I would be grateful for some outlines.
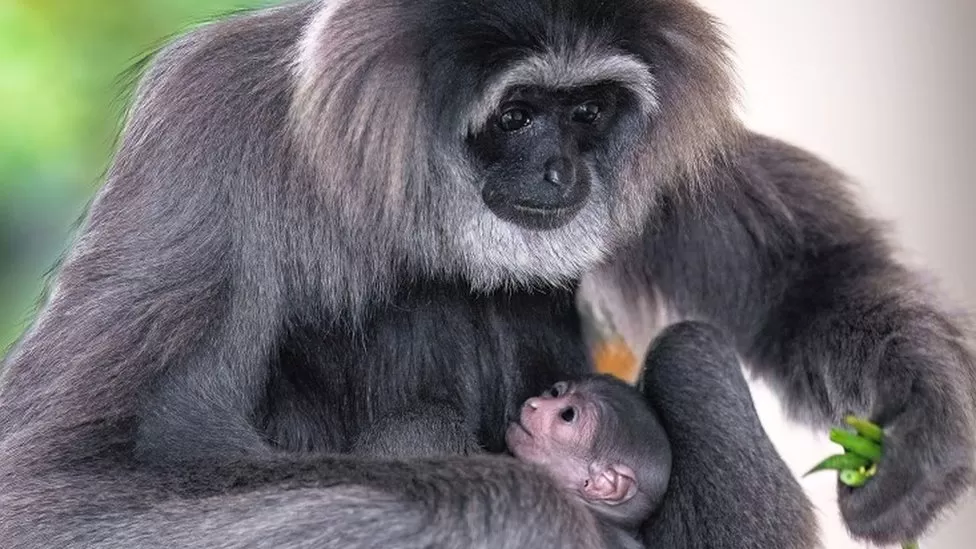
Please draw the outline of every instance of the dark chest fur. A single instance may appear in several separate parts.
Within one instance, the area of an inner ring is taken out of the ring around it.
[[[405,287],[389,304],[373,312],[359,328],[339,323],[295,323],[281,343],[266,393],[261,422],[269,441],[284,449],[296,451],[345,451],[362,428],[378,417],[408,406],[418,398],[445,400],[458,407],[483,444],[491,451],[502,451],[505,420],[526,397],[536,394],[558,379],[578,375],[589,368],[571,291],[501,292],[474,295],[462,287],[450,284]]]

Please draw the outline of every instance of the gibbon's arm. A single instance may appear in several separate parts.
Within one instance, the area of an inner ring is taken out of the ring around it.
[[[841,488],[840,508],[853,534],[885,544],[914,537],[926,528],[942,508],[959,497],[971,482],[974,460],[974,362],[964,340],[964,329],[924,290],[919,276],[897,263],[879,225],[863,216],[843,186],[844,176],[803,150],[754,134],[731,165],[716,171],[707,194],[698,198],[667,196],[643,243],[615,266],[622,288],[654,289],[658,305],[676,312],[679,317],[709,320],[728,330],[754,372],[778,388],[792,415],[822,426],[851,413],[869,417],[887,428],[885,452],[877,477],[857,491]]]
[[[471,457],[452,460],[401,462],[373,462],[356,459],[302,458],[225,466],[204,465],[191,470],[112,468],[112,463],[90,463],[70,471],[53,470],[27,477],[0,457],[6,478],[0,480],[0,544],[5,548],[125,549],[173,546],[190,549],[261,547],[293,549],[312,547],[417,549],[428,547],[569,547],[599,549],[605,546],[592,515],[537,471],[508,458]]]
[[[638,386],[656,409],[669,440],[673,454],[671,475],[665,499],[643,531],[648,547],[675,547],[721,549],[772,547],[783,549],[811,549],[818,546],[818,533],[811,503],[765,433],[752,401],[751,394],[730,341],[715,327],[697,322],[682,322],[665,329],[653,343],[640,374]]]

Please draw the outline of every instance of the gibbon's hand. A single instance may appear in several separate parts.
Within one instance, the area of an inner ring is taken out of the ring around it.
[[[939,402],[937,394],[930,397],[917,396],[909,401],[903,412],[886,424],[881,424],[885,431],[882,447],[882,455],[874,475],[862,487],[852,488],[838,482],[840,509],[850,531],[854,536],[882,544],[892,544],[919,538],[931,524],[938,514],[959,498],[971,485],[974,470],[973,433],[960,423],[951,421],[958,413],[948,414],[942,409],[950,398]]]

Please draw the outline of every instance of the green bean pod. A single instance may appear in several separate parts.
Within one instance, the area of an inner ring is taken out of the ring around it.
[[[830,440],[840,445],[850,452],[875,462],[880,462],[882,455],[882,450],[881,445],[877,443],[852,433],[838,429],[831,429],[830,434]]]
[[[869,421],[853,416],[846,416],[845,423],[855,429],[859,435],[877,444],[881,444],[884,437],[883,429],[879,426]]]
[[[848,487],[854,488],[858,488],[864,485],[870,477],[856,470],[844,470],[839,473],[839,480]]]

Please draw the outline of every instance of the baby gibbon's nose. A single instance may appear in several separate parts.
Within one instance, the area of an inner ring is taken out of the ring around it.
[[[523,413],[534,414],[539,412],[550,413],[555,413],[559,410],[566,407],[567,403],[565,398],[561,397],[532,397],[525,401],[523,408]]]

